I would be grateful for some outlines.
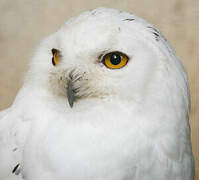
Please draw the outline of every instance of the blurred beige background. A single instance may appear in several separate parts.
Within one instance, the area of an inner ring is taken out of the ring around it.
[[[18,1],[8,0],[0,0],[0,51],[1,55],[0,62],[0,110],[8,107],[13,101],[18,90],[21,86],[23,81],[23,75],[27,68],[27,64],[30,57],[35,48],[41,39],[55,31],[70,17],[77,15],[83,11],[92,9],[99,6],[110,7],[128,11],[142,17],[150,22],[160,29],[172,45],[183,62],[188,72],[191,87],[192,101],[191,121],[193,149],[196,161],[197,174],[199,171],[199,119],[199,61],[199,20],[199,0],[168,0],[164,1],[158,0],[84,0],[61,0],[57,1],[49,0],[22,0]]]

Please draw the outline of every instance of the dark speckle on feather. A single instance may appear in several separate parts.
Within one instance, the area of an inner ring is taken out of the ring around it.
[[[14,153],[17,149],[18,148],[13,148],[12,152],[13,151]]]
[[[158,30],[153,27],[149,26],[147,28],[151,29],[153,34],[154,34],[156,42],[157,41],[161,40],[160,39],[160,35]]]
[[[91,15],[92,13],[92,15],[96,15],[97,12],[96,11],[92,11]]]
[[[156,36],[155,37],[156,41],[159,41],[159,36],[160,38],[159,34],[158,34],[155,32],[152,33]]]
[[[12,173],[16,174],[17,176],[19,173],[19,171],[17,171],[20,165],[21,164],[17,164],[12,171]]]
[[[131,18],[127,19],[129,18],[122,20],[124,21],[134,21],[136,19]]]
[[[157,33],[159,33],[159,32],[156,28],[149,26],[147,28],[151,29]]]

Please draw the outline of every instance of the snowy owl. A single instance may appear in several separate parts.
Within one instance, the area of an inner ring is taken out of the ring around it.
[[[135,180],[194,180],[194,160],[192,154],[190,135],[189,118],[190,102],[189,87],[186,73],[181,62],[166,40],[156,28],[142,19],[132,14],[112,9],[101,8],[86,12],[75,18],[69,19],[59,30],[42,41],[34,54],[24,81],[24,85],[19,92],[12,106],[0,113],[0,180],[7,180]]]

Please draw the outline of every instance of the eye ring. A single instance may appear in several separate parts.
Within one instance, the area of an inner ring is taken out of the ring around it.
[[[127,65],[129,59],[128,56],[123,53],[118,51],[113,51],[115,52],[111,52],[103,56],[102,62],[107,68],[112,69],[120,69]]]

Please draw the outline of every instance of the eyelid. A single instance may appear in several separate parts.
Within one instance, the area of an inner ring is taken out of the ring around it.
[[[101,54],[99,55],[101,56],[97,56],[101,58],[98,60],[101,60],[99,61],[103,63],[104,58],[110,54],[115,53],[117,53],[125,56],[125,58],[126,56],[129,62],[130,58],[128,55],[125,55],[127,54],[120,51],[116,50],[117,51],[112,51]]]

